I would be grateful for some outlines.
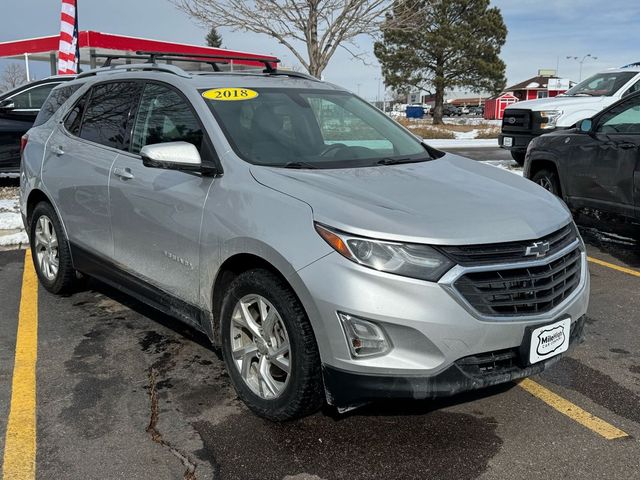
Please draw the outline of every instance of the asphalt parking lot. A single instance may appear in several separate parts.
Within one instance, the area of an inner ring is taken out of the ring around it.
[[[219,355],[201,334],[97,282],[90,282],[85,290],[66,297],[56,297],[37,287],[24,250],[0,252],[0,470],[4,479],[34,478],[55,479],[345,479],[465,479],[596,478],[637,479],[640,465],[640,256],[638,243],[586,228],[583,233],[589,246],[592,292],[584,343],[542,375],[528,381],[438,401],[407,401],[375,404],[341,415],[330,409],[294,423],[273,424],[253,416],[235,396]],[[38,351],[34,378],[28,373]]]

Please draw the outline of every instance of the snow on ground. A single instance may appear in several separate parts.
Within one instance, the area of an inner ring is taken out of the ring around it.
[[[13,233],[6,235],[0,235],[0,247],[13,247],[20,246],[28,244],[28,239],[27,235],[25,231],[21,231]]]
[[[24,229],[22,219],[19,210],[18,197],[0,199],[0,247],[12,247],[24,245],[28,244],[28,239]]]
[[[446,117],[442,120],[445,124],[464,125],[493,125],[497,127],[500,127],[502,123],[502,120],[486,120],[482,117]]]
[[[478,129],[474,129],[468,132],[454,132],[455,139],[458,140],[469,140],[474,139],[476,138],[478,134]]]
[[[463,139],[457,138],[455,139],[430,139],[426,140],[427,144],[435,148],[441,149],[470,148],[498,148],[498,143],[497,139],[477,139],[473,138],[469,139]]]
[[[0,211],[0,230],[11,230],[20,229],[24,226],[20,214],[13,212],[8,212]]]

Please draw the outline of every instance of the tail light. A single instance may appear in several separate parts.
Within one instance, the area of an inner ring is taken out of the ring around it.
[[[24,151],[27,145],[28,141],[28,135],[26,134],[22,136],[20,142],[20,156],[22,157]]]

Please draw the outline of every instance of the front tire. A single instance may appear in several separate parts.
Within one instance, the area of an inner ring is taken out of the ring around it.
[[[324,400],[320,359],[316,342],[309,320],[301,304],[289,286],[279,277],[266,269],[253,269],[240,274],[230,285],[223,300],[221,320],[222,351],[227,370],[238,395],[253,412],[260,416],[273,421],[284,421],[302,417],[314,413],[322,406]]]
[[[37,275],[44,288],[50,292],[56,294],[68,293],[74,289],[76,278],[76,273],[73,268],[68,242],[65,233],[53,207],[48,202],[40,202],[35,207],[30,218],[30,240],[32,257]]]
[[[560,185],[558,176],[556,172],[548,169],[542,169],[533,176],[531,180],[541,186],[555,195],[561,197]]]
[[[511,155],[513,159],[518,165],[523,166],[525,161],[526,152],[522,151],[511,150]]]

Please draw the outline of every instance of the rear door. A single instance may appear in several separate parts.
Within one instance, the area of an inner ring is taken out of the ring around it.
[[[179,91],[166,84],[151,82],[145,85],[133,126],[130,153],[118,155],[110,180],[110,196],[113,233],[116,260],[137,276],[161,290],[169,293],[192,305],[197,305],[199,289],[199,240],[203,206],[213,178],[196,173],[145,167],[139,154],[142,146],[177,141],[185,141],[194,144],[200,151],[204,164],[212,153],[201,122],[188,101]]]
[[[125,149],[126,128],[132,108],[137,102],[140,84],[135,82],[107,82],[96,85],[79,100],[66,116],[64,122],[57,126],[48,142],[42,176],[46,187],[56,204],[63,219],[74,254],[74,260],[84,258],[81,254],[90,254],[109,259],[113,259],[113,245],[108,196],[109,173],[118,154]]]

